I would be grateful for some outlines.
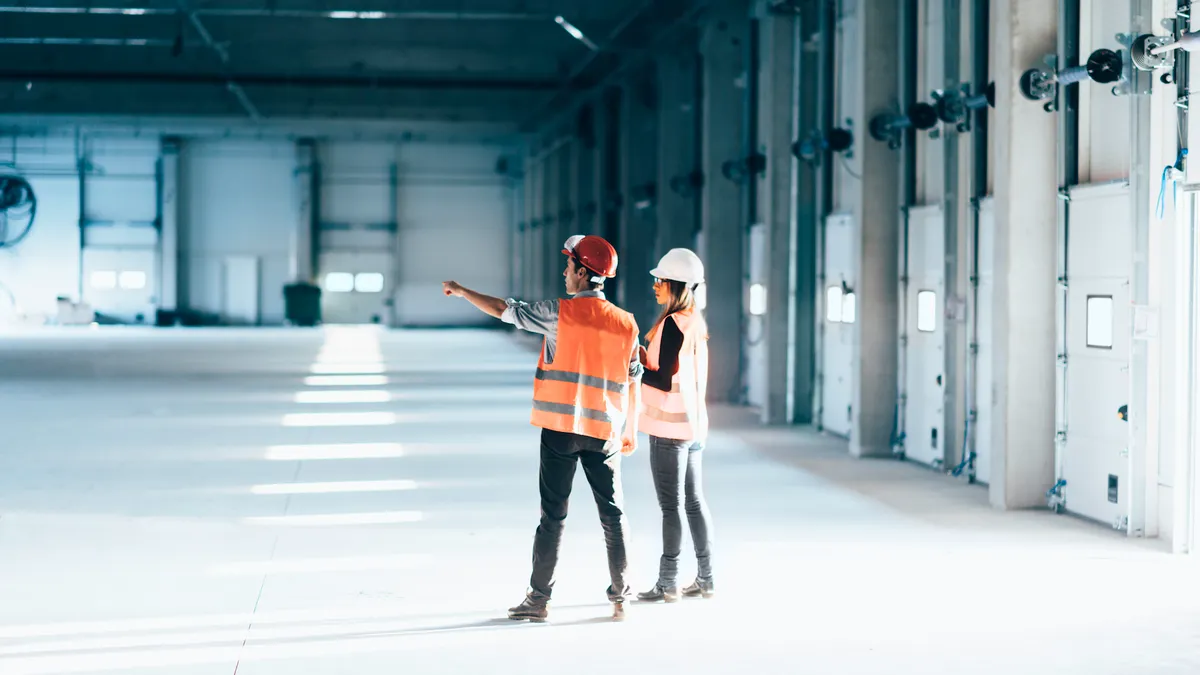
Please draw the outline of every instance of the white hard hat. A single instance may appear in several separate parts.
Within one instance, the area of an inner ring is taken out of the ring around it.
[[[704,266],[699,257],[691,249],[681,248],[676,248],[667,252],[660,260],[658,264],[649,274],[660,279],[677,281],[692,285],[704,283]]]

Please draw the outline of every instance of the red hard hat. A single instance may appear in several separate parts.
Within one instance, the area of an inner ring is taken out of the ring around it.
[[[563,253],[573,257],[580,264],[594,273],[607,278],[615,277],[618,261],[617,252],[611,244],[601,237],[593,235],[582,236],[576,235],[568,239],[564,246]]]

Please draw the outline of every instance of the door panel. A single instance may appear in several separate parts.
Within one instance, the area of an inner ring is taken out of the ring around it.
[[[907,335],[905,385],[905,454],[908,459],[934,466],[942,465],[946,440],[944,433],[944,391],[943,382],[944,360],[944,217],[939,206],[927,206],[910,208],[908,230],[908,259],[907,324],[903,332]]]
[[[856,349],[854,342],[854,324],[857,320],[856,273],[854,258],[853,220],[851,214],[832,214],[826,220],[824,262],[825,279],[822,299],[824,334],[822,349],[822,412],[820,421],[824,430],[849,438],[851,431],[853,388],[853,372]]]
[[[1067,481],[1063,490],[1066,509],[1078,515],[1108,523],[1116,523],[1127,511],[1129,425],[1117,417],[1119,408],[1129,402],[1130,382],[1129,376],[1132,309],[1130,291],[1132,264],[1132,225],[1128,185],[1120,184],[1085,186],[1071,190],[1067,260],[1066,329],[1067,339],[1064,422],[1065,442],[1060,444],[1061,478]]]

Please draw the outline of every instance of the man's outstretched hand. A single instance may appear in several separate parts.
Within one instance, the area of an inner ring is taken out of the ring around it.
[[[461,285],[454,281],[445,281],[443,284],[443,292],[445,296],[459,297],[463,297],[465,289]]]

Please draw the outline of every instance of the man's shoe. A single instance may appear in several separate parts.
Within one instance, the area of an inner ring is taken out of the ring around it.
[[[711,598],[715,592],[713,580],[707,580],[697,579],[694,583],[683,589],[682,594],[688,597],[695,597],[699,596],[705,598]]]
[[[661,584],[656,584],[651,590],[639,593],[637,596],[638,600],[644,602],[660,602],[672,603],[679,600],[679,590],[675,587],[664,588]]]
[[[525,600],[519,605],[508,610],[508,615],[511,620],[526,620],[538,623],[543,622],[547,619],[548,613],[547,601],[541,600],[536,600],[531,596],[527,596]]]

